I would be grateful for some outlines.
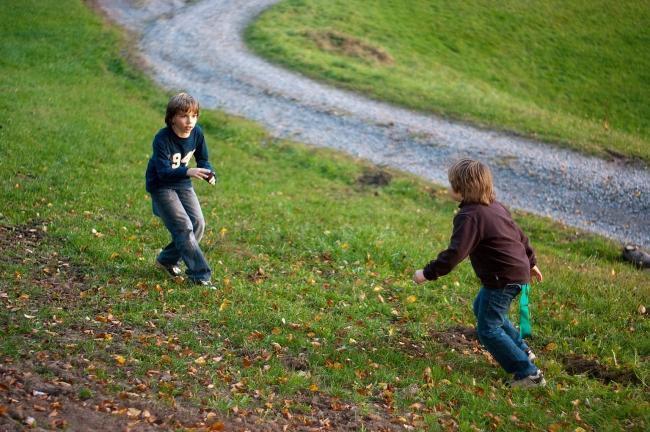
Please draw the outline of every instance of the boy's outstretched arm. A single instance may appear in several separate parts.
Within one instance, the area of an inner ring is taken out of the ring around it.
[[[438,254],[437,258],[428,263],[423,269],[418,270],[414,273],[413,280],[417,285],[428,281],[432,281],[447,274],[459,263],[468,256],[475,247],[479,240],[478,231],[476,228],[476,222],[473,218],[469,218],[462,214],[458,214],[454,219],[454,227],[448,248]]]

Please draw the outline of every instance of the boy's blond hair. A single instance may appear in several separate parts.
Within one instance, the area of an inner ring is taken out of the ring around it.
[[[462,196],[463,202],[470,203],[477,203],[485,205],[490,205],[496,198],[493,188],[493,181],[490,169],[484,164],[478,161],[467,159],[462,159],[451,166],[448,171],[448,178],[453,190]]]
[[[200,109],[198,101],[188,94],[183,92],[171,97],[167,106],[165,118],[165,123],[171,128],[173,118],[176,114],[189,112],[194,113],[198,116]]]

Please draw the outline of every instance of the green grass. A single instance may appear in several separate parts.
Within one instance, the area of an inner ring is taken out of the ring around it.
[[[363,412],[374,412],[376,400],[390,401],[397,415],[406,415],[419,402],[422,428],[436,429],[453,420],[464,430],[498,423],[503,430],[520,430],[530,424],[543,428],[645,429],[650,422],[648,392],[649,320],[636,309],[649,301],[650,277],[619,260],[618,245],[535,217],[517,213],[517,220],[532,239],[547,280],[531,292],[535,337],[531,342],[550,381],[547,389],[529,392],[511,391],[498,383],[507,376],[480,355],[451,350],[428,336],[431,331],[473,325],[471,303],[479,285],[467,262],[439,282],[414,287],[410,275],[446,244],[455,207],[438,188],[399,172],[388,187],[377,189],[355,183],[367,165],[336,153],[270,138],[259,126],[217,112],[203,111],[200,119],[221,181],[215,188],[201,182],[195,185],[208,223],[203,249],[213,266],[217,292],[166,280],[151,266],[157,249],[169,240],[166,231],[150,211],[150,201],[144,190],[144,172],[154,132],[162,125],[167,96],[121,57],[125,39],[79,2],[67,0],[61,3],[9,1],[0,17],[0,118],[2,227],[33,227],[42,239],[34,245],[0,231],[4,258],[0,262],[0,358],[36,361],[42,354],[71,363],[103,387],[84,385],[75,390],[79,398],[108,397],[133,389],[136,381],[150,389],[147,397],[227,413],[235,407],[279,410],[300,393],[332,395],[358,405]],[[569,375],[561,363],[571,352],[597,359],[607,369],[632,371],[641,381],[633,385],[608,384],[584,375]],[[286,359],[302,360],[303,368],[288,367]],[[168,380],[159,380],[152,370],[169,373]],[[297,402],[293,413],[311,409]],[[431,367],[430,385],[422,376]],[[420,346],[418,353],[408,348],[409,342]]]
[[[261,55],[318,79],[386,101],[489,127],[508,130],[602,156],[609,151],[650,162],[650,8],[647,1],[565,1],[554,0],[489,2],[481,0],[454,2],[423,0],[337,0],[325,2],[312,0],[285,0],[267,11],[247,31],[248,43]],[[335,34],[341,40],[355,40],[388,53],[393,62],[381,62],[368,50],[359,52],[316,43],[327,34]]]

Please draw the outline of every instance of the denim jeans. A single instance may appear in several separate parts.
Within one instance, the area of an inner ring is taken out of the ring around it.
[[[521,286],[517,284],[511,284],[501,289],[489,289],[482,286],[473,304],[474,313],[477,319],[477,331],[479,340],[506,372],[514,374],[515,379],[520,379],[530,375],[534,375],[537,371],[537,367],[529,360],[526,351],[528,347],[521,337],[519,332],[508,319],[508,313],[512,300],[521,292]]]
[[[177,265],[182,258],[187,267],[186,274],[194,281],[200,281],[211,280],[211,270],[199,246],[205,227],[205,222],[198,199],[193,189],[168,189],[164,188],[151,192],[153,212],[156,216],[160,217],[172,236],[172,242],[165,247],[157,257],[158,261],[165,265]]]

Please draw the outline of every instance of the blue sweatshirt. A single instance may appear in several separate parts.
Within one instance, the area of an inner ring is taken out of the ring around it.
[[[187,175],[189,161],[194,156],[198,168],[205,168],[215,172],[208,159],[208,151],[203,132],[197,124],[188,138],[179,138],[170,127],[161,128],[155,136],[153,142],[153,152],[148,164],[146,174],[146,189],[149,193],[159,188],[180,189],[192,189],[191,179]]]

